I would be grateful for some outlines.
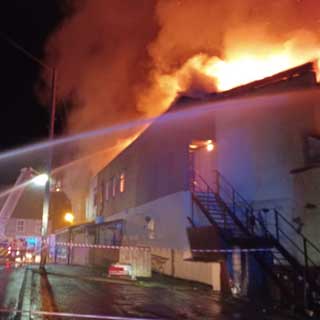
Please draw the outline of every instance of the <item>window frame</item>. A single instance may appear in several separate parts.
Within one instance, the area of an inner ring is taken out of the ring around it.
[[[105,186],[105,192],[104,197],[105,201],[109,201],[110,199],[110,179],[106,181]]]
[[[116,197],[117,189],[116,183],[117,181],[116,176],[113,176],[112,179],[112,189],[111,191],[113,192],[111,194],[113,199],[114,198]]]
[[[16,232],[19,233],[25,233],[25,220],[23,219],[17,219],[16,224]],[[22,223],[22,229],[21,230],[19,229],[21,226],[18,224]]]

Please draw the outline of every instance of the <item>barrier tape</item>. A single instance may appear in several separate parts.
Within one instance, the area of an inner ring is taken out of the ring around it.
[[[272,251],[272,249],[270,248],[253,248],[249,249],[241,248],[236,248],[234,249],[194,249],[190,250],[193,252],[206,253],[231,253],[236,251],[237,252],[261,252]]]
[[[131,246],[125,246],[107,245],[101,245],[93,244],[81,243],[63,242],[57,242],[56,245],[59,246],[78,247],[90,248],[109,249],[122,249],[137,250],[141,250],[150,251],[150,249],[149,247]]]
[[[143,250],[150,251],[152,250],[148,247],[123,246],[107,245],[101,245],[93,244],[81,243],[61,242],[57,242],[56,245],[59,246],[78,247],[89,248],[110,249],[118,249],[139,250]],[[261,252],[270,251],[273,249],[269,248],[237,248],[233,249],[194,249],[190,250],[193,252],[204,253],[231,253],[235,251],[242,252]]]
[[[73,317],[91,319],[96,319],[117,320],[162,320],[159,318],[144,318],[130,317],[112,316],[108,315],[88,314],[79,313],[61,312],[54,312],[35,310],[28,310],[14,309],[0,308],[0,313],[14,313],[19,314],[40,315],[58,317],[68,317],[72,318]]]

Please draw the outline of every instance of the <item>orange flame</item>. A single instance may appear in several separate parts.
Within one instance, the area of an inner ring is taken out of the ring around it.
[[[241,55],[240,55],[233,60],[222,60],[216,57],[209,58],[208,56],[201,54],[191,58],[190,62],[201,72],[202,72],[209,77],[215,80],[218,91],[225,91],[241,85],[247,84],[251,82],[265,78],[307,62],[315,58],[313,55],[309,55],[305,58],[300,56],[296,56],[284,53],[277,53],[264,56]],[[317,78],[319,78],[319,72],[317,72]]]
[[[301,50],[289,50],[285,45],[284,48],[265,53],[249,52],[231,52],[225,60],[202,53],[197,54],[188,59],[177,71],[172,74],[154,74],[153,87],[148,94],[143,96],[139,103],[149,106],[151,101],[157,101],[157,108],[154,107],[152,115],[161,113],[167,109],[174,101],[178,95],[184,92],[192,92],[195,86],[196,92],[221,92],[265,78],[308,62],[316,60],[315,65],[315,69],[317,82],[320,82],[320,49],[305,50],[307,52],[301,52]]]

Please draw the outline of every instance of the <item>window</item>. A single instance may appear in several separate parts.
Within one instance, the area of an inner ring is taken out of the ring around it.
[[[94,208],[95,207],[96,207],[98,203],[98,198],[97,189],[95,186],[93,193]]]
[[[98,196],[98,202],[101,206],[103,204],[104,194],[105,193],[104,190],[104,186],[103,182],[101,182],[99,191]]]
[[[148,215],[147,217],[145,217],[146,224],[147,236],[148,238],[152,240],[155,239],[155,221],[154,219],[149,217]]]
[[[122,221],[118,221],[116,222],[112,222],[105,225],[101,225],[99,229],[99,235],[98,242],[99,244],[114,245],[120,245],[122,240],[123,232],[123,223]]]
[[[105,191],[105,200],[108,201],[110,197],[110,182],[108,181],[106,182]]]
[[[25,225],[24,220],[17,220],[16,227],[16,231],[19,233],[24,233]]]
[[[120,186],[119,190],[120,188],[120,193],[123,193],[125,190],[125,172],[122,172],[120,176],[120,183],[119,188]]]
[[[113,177],[112,180],[112,197],[115,197],[116,193],[116,177]]]
[[[42,229],[42,225],[41,221],[36,221],[35,226],[35,233],[36,235],[41,234]]]

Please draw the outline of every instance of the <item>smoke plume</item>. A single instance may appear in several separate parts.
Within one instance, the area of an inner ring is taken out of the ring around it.
[[[275,1],[255,0],[134,0],[75,0],[65,2],[71,12],[52,35],[48,39],[46,50],[46,61],[58,68],[58,99],[71,101],[73,106],[66,130],[68,134],[89,130],[139,118],[157,115],[165,111],[181,92],[192,90],[209,92],[219,90],[219,76],[221,61],[233,62],[240,54],[250,57],[254,55],[263,57],[273,52],[295,56],[294,63],[300,63],[300,60],[313,58],[319,53],[320,33],[320,4],[318,0],[279,0]],[[103,149],[107,151],[84,162],[83,168],[68,169],[65,175],[66,186],[74,204],[85,194],[88,184],[88,178],[94,174],[128,144],[142,128],[94,141],[79,143],[76,147],[77,158]],[[285,68],[289,65],[285,63],[278,68]]]

